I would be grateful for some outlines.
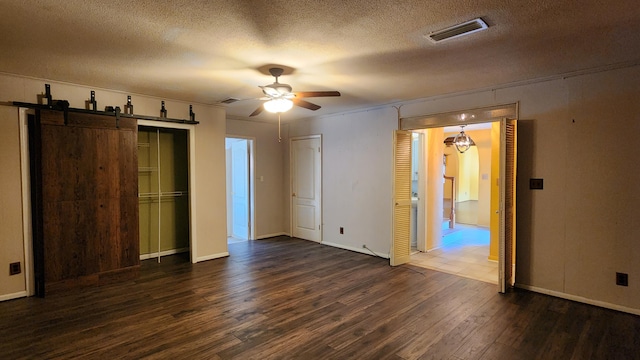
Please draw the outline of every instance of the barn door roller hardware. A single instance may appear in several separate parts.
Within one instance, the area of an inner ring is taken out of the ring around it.
[[[131,101],[131,97],[129,94],[127,97],[127,105],[126,103],[124,107],[125,113],[126,114],[134,115],[133,114],[133,106]]]
[[[44,94],[37,94],[38,104],[14,101],[10,102],[13,106],[34,109],[56,110],[64,112],[64,120],[65,126],[68,122],[68,112],[81,113],[85,113],[112,116],[116,117],[116,126],[118,126],[121,118],[131,118],[145,120],[159,121],[195,125],[199,123],[195,119],[195,115],[192,110],[192,106],[190,104],[189,113],[190,120],[166,118],[166,109],[164,105],[164,101],[162,101],[162,109],[164,112],[164,117],[159,117],[133,114],[133,106],[131,103],[131,96],[127,96],[127,102],[124,107],[126,112],[122,113],[120,107],[106,106],[104,111],[97,110],[97,100],[93,89],[90,94],[90,99],[85,101],[85,105],[86,109],[75,108],[71,108],[68,100],[54,100],[51,93],[51,88],[50,84],[45,84],[45,90]]]
[[[85,102],[87,110],[97,111],[97,102],[95,96],[95,91],[93,90],[91,90],[90,95],[90,99]]]
[[[59,110],[64,112],[64,124],[66,125],[68,121],[69,103],[67,100],[53,100],[50,84],[45,84],[45,94],[38,94],[37,97],[39,102],[38,107],[46,109],[55,110]],[[14,104],[17,102],[13,102]]]

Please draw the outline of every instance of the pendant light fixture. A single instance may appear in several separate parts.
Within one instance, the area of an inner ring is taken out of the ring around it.
[[[464,131],[464,129],[465,125],[461,125],[461,132],[454,137],[453,142],[457,150],[461,153],[463,153],[467,151],[471,146],[475,144],[471,138],[471,137],[467,135]]]

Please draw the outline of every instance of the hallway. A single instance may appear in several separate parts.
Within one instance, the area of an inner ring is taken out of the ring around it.
[[[491,283],[497,284],[498,280],[498,263],[487,259],[489,252],[490,232],[488,228],[481,227],[470,225],[456,224],[456,228],[443,230],[443,243],[442,247],[432,251],[424,253],[416,253],[411,256],[410,264],[421,267],[444,272]]]

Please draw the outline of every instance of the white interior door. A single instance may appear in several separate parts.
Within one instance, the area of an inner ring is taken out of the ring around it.
[[[241,239],[248,239],[249,233],[249,152],[248,141],[245,139],[239,139],[231,143],[231,167],[232,171],[231,186],[232,192],[231,196],[232,206],[232,236]]]
[[[499,248],[499,280],[500,292],[504,293],[509,288],[513,286],[515,279],[515,204],[516,199],[515,186],[516,162],[516,143],[517,139],[516,130],[516,121],[504,119],[501,122],[500,145],[500,221]]]
[[[291,186],[292,192],[291,196],[292,222],[292,236],[303,239],[319,242],[322,240],[321,227],[321,138],[318,136],[309,138],[291,140]]]
[[[392,250],[390,256],[390,265],[394,266],[409,262],[411,249],[410,244],[410,222],[411,200],[411,147],[412,137],[411,132],[398,130],[394,134],[394,162],[393,197]]]

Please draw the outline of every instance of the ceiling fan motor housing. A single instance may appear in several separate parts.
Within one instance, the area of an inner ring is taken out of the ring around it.
[[[292,92],[292,88],[290,85],[286,84],[282,84],[277,82],[274,83],[269,85],[264,86],[271,88],[275,90],[281,95],[286,95]]]

